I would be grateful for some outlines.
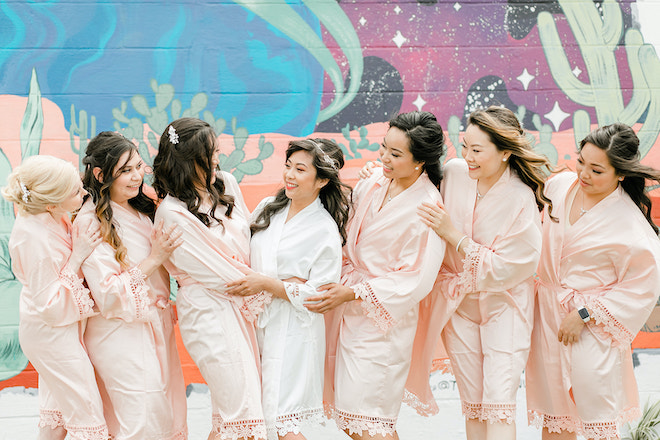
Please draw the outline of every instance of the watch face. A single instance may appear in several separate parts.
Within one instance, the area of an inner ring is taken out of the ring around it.
[[[589,318],[589,314],[587,309],[585,308],[579,308],[578,311],[580,318],[584,319]]]

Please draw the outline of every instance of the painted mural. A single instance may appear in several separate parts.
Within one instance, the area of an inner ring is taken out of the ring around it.
[[[396,113],[419,109],[433,112],[446,130],[449,138],[448,158],[460,155],[460,136],[468,113],[481,106],[502,105],[514,110],[533,138],[535,147],[557,165],[573,166],[576,143],[597,125],[620,121],[634,126],[641,139],[644,162],[660,167],[660,58],[640,23],[650,10],[660,13],[650,0],[450,1],[428,0],[377,1],[373,0],[224,0],[200,3],[189,0],[159,2],[21,1],[0,1],[0,186],[20,160],[35,154],[52,154],[80,164],[88,141],[101,130],[115,130],[136,142],[146,163],[150,165],[157,151],[159,135],[170,121],[183,116],[201,117],[216,129],[223,151],[221,166],[238,178],[250,209],[278,187],[284,152],[290,138],[312,136],[333,138],[341,145],[348,162],[342,177],[353,183],[364,161],[375,158],[389,119]],[[0,199],[0,387],[37,383],[17,340],[19,285],[13,276],[6,242],[16,217],[12,206]],[[658,308],[636,340],[636,346],[660,348],[660,313]],[[202,381],[192,368],[186,374],[188,382]]]

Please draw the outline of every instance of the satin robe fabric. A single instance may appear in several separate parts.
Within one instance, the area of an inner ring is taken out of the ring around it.
[[[407,386],[416,399],[417,411],[423,414],[438,413],[428,382],[428,377],[433,361],[443,356],[446,348],[461,397],[463,412],[466,418],[511,423],[515,420],[516,395],[522,373],[528,356],[533,315],[533,276],[540,257],[541,237],[540,215],[533,192],[508,168],[481,200],[477,201],[477,181],[469,177],[467,163],[461,159],[453,159],[445,165],[441,190],[446,209],[455,227],[467,236],[464,259],[454,248],[449,248],[432,292],[422,303],[423,313],[415,343],[415,360]],[[442,331],[442,344],[438,341]]]
[[[151,253],[151,235],[153,224],[148,217],[111,202],[114,223],[118,234],[127,251],[128,267],[123,268],[115,258],[115,249],[107,242],[102,242],[83,263],[82,271],[101,314],[89,319],[85,333],[85,342],[102,387],[106,417],[110,433],[117,440],[181,440],[187,438],[187,407],[184,378],[176,345],[174,329],[174,313],[169,301],[170,284],[168,272],[161,266],[147,279],[137,266]],[[93,202],[88,198],[74,221],[82,230],[90,224],[99,225]]]
[[[304,284],[284,282],[288,300],[274,297],[257,319],[257,330],[262,366],[263,406],[268,429],[282,436],[290,432],[298,434],[303,423],[322,423],[325,349],[325,327],[323,315],[309,311],[304,307],[305,299],[318,294],[317,288],[323,285],[340,282],[342,255],[341,237],[336,223],[318,198],[286,222],[290,204],[271,217],[269,227],[253,235],[250,246],[252,269],[270,277],[281,279],[295,277],[308,281]],[[268,203],[272,201],[272,197],[264,200],[256,209],[253,218]]]
[[[444,256],[445,244],[417,215],[417,207],[424,202],[434,203],[442,201],[440,194],[424,173],[416,182],[381,208],[391,180],[384,177],[381,169],[376,169],[371,177],[358,183],[353,194],[354,212],[349,224],[342,271],[342,283],[354,289],[361,299],[343,304],[326,316],[327,339],[326,376],[324,398],[329,409],[334,409],[334,418],[339,428],[352,433],[368,431],[370,435],[394,433],[411,359],[412,346],[417,325],[418,304],[431,290]]]
[[[646,321],[658,299],[660,280],[660,241],[638,208],[622,188],[618,188],[569,226],[567,219],[578,182],[575,173],[561,173],[548,182],[546,193],[553,202],[560,223],[543,220],[543,251],[538,270],[537,305],[530,357],[526,372],[528,411],[530,423],[553,432],[567,430],[593,439],[619,439],[618,426],[640,416],[638,391],[633,371],[631,341]],[[557,334],[561,323],[568,313],[583,305],[592,310],[592,318],[582,330],[578,342],[565,346],[558,341]]]
[[[107,440],[108,432],[103,414],[103,406],[92,365],[83,342],[83,334],[87,319],[97,314],[88,289],[84,287],[81,273],[73,273],[65,268],[72,251],[71,226],[67,218],[57,223],[48,212],[34,215],[19,214],[10,236],[9,245],[13,273],[22,284],[19,309],[20,316],[19,337],[21,348],[39,374],[40,427],[56,428],[63,425],[71,438],[77,440]]]
[[[225,294],[226,283],[242,278],[251,271],[249,267],[249,240],[248,211],[235,178],[230,173],[222,172],[220,177],[224,180],[227,194],[235,197],[235,204],[230,218],[225,215],[226,206],[218,206],[215,216],[222,220],[222,224],[214,222],[208,228],[188,210],[184,202],[167,195],[157,209],[155,224],[162,219],[166,228],[175,223],[182,232],[182,243],[164,265],[180,286],[176,300],[181,336],[187,350],[197,365],[211,392],[213,428],[220,439],[237,439],[243,437],[267,438],[261,401],[260,366],[254,321],[271,296],[263,293],[249,297],[229,296]],[[210,206],[201,209],[211,210]]]

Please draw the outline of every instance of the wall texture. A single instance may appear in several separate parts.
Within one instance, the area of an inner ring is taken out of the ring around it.
[[[660,167],[660,60],[654,47],[660,47],[659,1],[602,0],[486,1],[267,0],[90,1],[81,0],[32,2],[0,0],[0,185],[23,158],[36,154],[52,154],[80,164],[88,140],[101,130],[117,130],[136,142],[146,163],[152,163],[160,135],[168,122],[182,116],[202,117],[216,128],[224,152],[222,167],[238,177],[250,208],[279,186],[284,151],[290,138],[310,136],[329,137],[340,143],[349,162],[343,176],[352,182],[366,159],[374,158],[391,115],[418,109],[434,112],[449,135],[448,158],[460,154],[460,135],[468,113],[479,106],[503,105],[515,111],[534,140],[535,147],[557,165],[574,165],[576,143],[595,126],[621,121],[634,126],[641,139],[644,162]],[[12,206],[0,199],[0,389],[11,385],[36,385],[34,372],[21,352],[17,336],[19,284],[12,274],[7,242],[15,217]],[[638,347],[660,347],[660,313],[654,315],[636,341]],[[188,382],[201,380],[192,366],[186,373]]]

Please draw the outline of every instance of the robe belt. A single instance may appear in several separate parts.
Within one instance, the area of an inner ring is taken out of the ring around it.
[[[588,303],[587,298],[594,296],[597,296],[602,289],[602,287],[593,288],[580,291],[554,284],[550,284],[543,281],[537,276],[534,283],[538,286],[542,286],[555,294],[558,301],[566,312],[569,312],[569,305],[572,299],[576,305],[585,305]]]

